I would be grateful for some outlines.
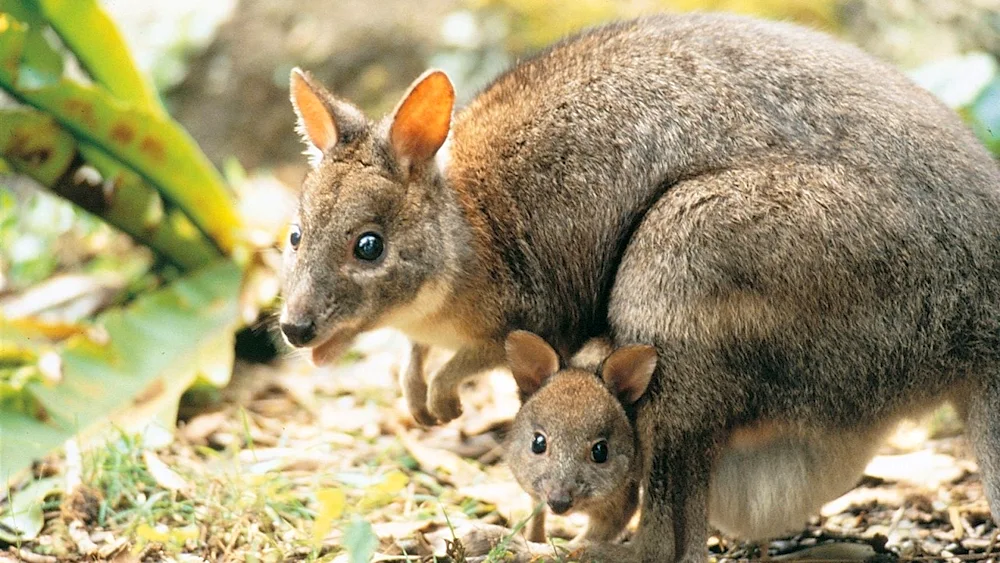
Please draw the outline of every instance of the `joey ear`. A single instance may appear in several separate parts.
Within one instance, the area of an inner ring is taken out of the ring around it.
[[[609,388],[624,404],[630,405],[636,402],[646,390],[657,365],[658,356],[655,347],[644,345],[636,345],[620,348],[612,353],[605,361],[601,369],[602,377]]]
[[[311,164],[315,167],[321,159],[324,153],[343,139],[355,135],[365,127],[366,119],[359,109],[345,102],[338,101],[309,74],[296,67],[290,73],[290,98],[297,117],[297,130],[307,145]]]
[[[439,70],[430,70],[421,75],[412,85],[393,113],[389,133],[390,144],[397,158],[404,169],[429,162],[447,139],[450,128],[455,96],[451,82],[445,73]]]
[[[539,389],[547,378],[556,373],[559,368],[559,359],[557,354],[545,340],[533,333],[521,330],[512,331],[507,337],[505,345],[509,365],[522,396],[529,396]]]

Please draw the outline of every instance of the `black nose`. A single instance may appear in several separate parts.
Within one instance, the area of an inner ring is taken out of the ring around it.
[[[316,334],[316,327],[312,320],[301,324],[293,323],[281,323],[280,326],[282,332],[285,336],[290,344],[298,347],[305,346],[315,338]]]
[[[561,494],[557,496],[552,496],[548,498],[547,503],[551,510],[556,514],[562,514],[568,511],[572,504],[572,499],[566,494]]]

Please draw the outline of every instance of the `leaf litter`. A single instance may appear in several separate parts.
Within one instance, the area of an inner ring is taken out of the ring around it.
[[[232,562],[331,561],[335,562],[464,560],[464,548],[456,538],[475,523],[522,526],[535,508],[500,459],[503,438],[519,402],[510,375],[499,369],[463,388],[464,415],[447,426],[419,428],[408,415],[395,382],[408,360],[408,344],[396,333],[380,332],[361,338],[349,362],[318,370],[294,354],[272,365],[238,364],[233,379],[215,401],[189,401],[183,405],[176,439],[166,447],[148,447],[127,435],[101,449],[79,453],[72,448],[37,465],[33,481],[20,484],[4,496],[0,561]],[[954,416],[947,413],[903,426],[870,465],[858,487],[830,503],[797,534],[770,542],[767,553],[775,560],[848,561],[998,561],[1000,551],[976,467],[964,439],[955,435]],[[761,556],[758,546],[716,534],[709,539],[709,555],[716,561],[745,560]],[[557,545],[583,529],[585,516],[550,517],[548,529]],[[29,528],[19,539],[9,535],[12,518]],[[442,352],[430,357],[431,369],[448,358]],[[14,503],[20,516],[10,514]]]

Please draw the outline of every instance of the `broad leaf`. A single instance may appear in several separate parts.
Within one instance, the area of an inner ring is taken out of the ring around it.
[[[46,20],[70,49],[93,80],[103,86],[118,99],[134,103],[138,106],[155,113],[164,114],[163,108],[156,92],[135,66],[124,41],[116,26],[95,0],[26,0],[43,14]]]
[[[56,82],[39,85],[34,81],[21,81],[28,56],[30,26],[8,14],[0,14],[0,85],[20,101],[52,115],[60,125],[82,143],[91,145],[111,159],[119,161],[155,187],[165,200],[179,208],[225,253],[233,251],[240,222],[231,197],[218,173],[187,133],[166,116],[145,106],[121,101],[99,85],[86,86],[63,77]]]
[[[56,385],[29,383],[27,389],[44,410],[45,416],[40,420],[10,409],[0,410],[0,479],[6,480],[70,437],[77,437],[83,445],[101,441],[112,428],[131,433],[140,431],[164,409],[175,407],[179,397],[202,369],[200,363],[204,357],[212,357],[206,347],[216,347],[220,334],[232,333],[237,323],[237,300],[241,272],[237,265],[229,261],[221,261],[178,280],[166,288],[143,297],[125,309],[109,311],[97,318],[97,323],[107,334],[107,341],[95,342],[84,336],[72,337],[61,349],[62,381]]]
[[[157,193],[145,185],[142,179],[96,149],[80,145],[48,116],[26,108],[0,110],[0,154],[17,172],[28,176],[84,209],[100,216],[109,223],[125,232],[169,261],[185,269],[192,269],[206,264],[219,256],[211,244],[183,217],[165,221],[162,204]],[[101,181],[95,185],[73,180],[82,163],[81,156],[101,174]]]
[[[10,502],[6,504],[6,508],[0,515],[0,540],[13,544],[23,541],[27,541],[35,539],[44,527],[43,503],[48,495],[58,490],[62,484],[60,479],[50,477],[32,482],[24,488],[12,494]]]

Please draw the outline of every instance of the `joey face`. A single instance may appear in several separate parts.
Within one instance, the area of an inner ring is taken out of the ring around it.
[[[525,403],[517,415],[507,439],[507,456],[511,470],[520,485],[534,497],[545,501],[553,512],[560,514],[572,511],[586,511],[628,484],[635,469],[636,450],[634,432],[620,403],[594,374],[576,370],[566,370],[552,376],[546,384]]]
[[[378,122],[370,122],[357,108],[335,98],[297,69],[292,76],[292,100],[299,118],[299,128],[307,143],[313,167],[304,180],[298,211],[290,227],[284,255],[283,278],[284,305],[280,316],[281,330],[291,345],[312,348],[313,361],[320,364],[336,358],[358,333],[390,324],[396,317],[429,316],[444,304],[457,245],[454,229],[444,229],[439,204],[445,189],[433,158],[448,134],[453,97],[450,83],[442,73],[430,73],[418,80],[393,114]]]
[[[638,458],[635,432],[622,405],[632,405],[643,395],[657,366],[657,352],[650,346],[626,346],[613,351],[601,362],[599,375],[580,369],[572,368],[560,370],[559,356],[541,337],[527,331],[512,331],[505,340],[507,359],[523,401],[507,439],[506,454],[509,466],[519,484],[535,498],[544,500],[555,513],[564,513],[571,510],[589,512],[591,508],[615,501],[610,497],[637,480]]]

